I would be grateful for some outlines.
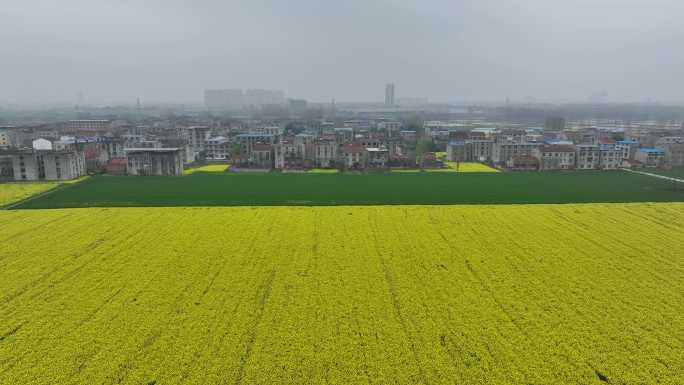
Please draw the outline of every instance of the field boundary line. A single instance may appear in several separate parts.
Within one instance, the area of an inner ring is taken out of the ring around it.
[[[63,189],[67,188],[71,186],[77,185],[87,180],[87,177],[85,180],[73,182],[74,181],[63,181],[59,183],[54,187],[40,193],[36,194],[30,196],[12,203],[2,206],[0,206],[0,210],[12,210],[18,208],[22,205],[31,201],[42,197],[57,191]]]
[[[667,180],[682,183],[684,183],[684,179],[680,179],[657,174],[640,171],[632,170],[631,169],[623,168],[622,170],[632,173],[648,176]]]
[[[40,193],[36,194],[30,196],[4,206],[0,206],[0,210],[10,210],[14,209],[22,204],[30,201],[44,196],[56,191],[61,188],[65,186],[64,184],[59,184],[54,187]]]

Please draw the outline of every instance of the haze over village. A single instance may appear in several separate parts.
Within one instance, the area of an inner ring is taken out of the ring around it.
[[[684,75],[684,0],[525,0],[293,0],[4,0],[0,8],[0,384],[250,385],[254,384],[549,385],[684,384]]]

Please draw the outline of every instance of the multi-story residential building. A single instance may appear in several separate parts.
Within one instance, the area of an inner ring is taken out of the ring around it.
[[[167,176],[182,175],[184,169],[182,151],[177,148],[126,148],[125,151],[127,159],[127,172],[129,175],[150,176]]]
[[[655,148],[640,148],[635,155],[635,160],[641,163],[644,167],[653,168],[662,167],[665,157],[665,153],[663,150]]]
[[[328,168],[328,167],[332,168],[336,167],[338,157],[338,153],[339,145],[333,140],[318,139],[314,146],[314,151],[315,163],[317,167]]]
[[[211,160],[225,160],[230,158],[230,150],[232,145],[229,139],[223,136],[219,136],[210,138],[205,141],[206,155],[206,159]]]
[[[580,144],[584,144],[595,145],[599,143],[600,137],[600,133],[596,130],[591,129],[593,130],[587,130],[581,133],[580,142]]]
[[[380,130],[384,130],[391,133],[394,132],[398,132],[401,130],[402,126],[401,122],[395,121],[382,121],[377,124],[377,128]]]
[[[294,136],[294,143],[302,148],[303,157],[307,164],[313,164],[315,156],[314,157],[314,152],[315,136],[308,134],[301,133]]]
[[[622,160],[623,150],[618,148],[617,148],[616,144],[599,144],[599,168],[605,170],[614,170],[619,168],[622,166],[623,158]]]
[[[12,168],[12,173],[14,180],[21,181],[62,180],[70,180],[85,175],[86,171],[85,157],[83,152],[70,150],[34,149],[22,149],[10,150],[2,153],[7,157],[11,158]]]
[[[664,137],[659,139],[656,143],[656,148],[662,149],[665,153],[663,164],[666,167],[679,167],[684,166],[684,136],[678,136],[674,137]]]
[[[533,151],[539,146],[539,144],[531,143],[522,143],[514,141],[507,141],[503,142],[493,142],[492,160],[494,163],[503,164],[515,156],[532,156]]]
[[[257,143],[252,146],[252,150],[249,154],[249,159],[250,167],[253,167],[265,169],[269,169],[273,168],[273,145],[266,143]]]
[[[634,156],[640,145],[639,141],[635,140],[628,139],[619,141],[616,142],[616,150],[620,151],[621,161],[625,161],[634,160]]]
[[[447,154],[446,159],[449,161],[456,162],[467,161],[468,157],[466,147],[466,141],[461,140],[459,141],[454,140],[449,142],[446,149]]]
[[[466,130],[471,126],[460,122],[426,121],[423,125],[425,136],[429,138],[435,136],[438,132],[442,131],[446,132],[453,131],[462,131]]]
[[[382,136],[370,135],[365,137],[356,139],[356,142],[367,148],[372,148],[387,147],[388,141]]]
[[[360,144],[356,143],[348,143],[343,145],[341,151],[343,165],[347,168],[361,168],[365,167],[365,163],[366,151],[364,147]]]
[[[87,136],[95,136],[104,134],[108,132],[112,129],[112,122],[109,120],[70,120],[67,124],[67,132],[78,135]]]
[[[125,143],[123,137],[104,137],[100,139],[108,160],[121,158],[125,158]]]
[[[0,148],[5,148],[12,147],[14,142],[12,133],[12,129],[9,127],[0,127]]]
[[[416,142],[417,138],[417,132],[414,130],[403,130],[399,132],[401,140],[402,140],[406,142]]]
[[[333,131],[337,139],[338,143],[344,143],[352,141],[354,138],[354,129],[350,127],[337,127],[339,128],[334,128],[334,130]]]
[[[259,134],[272,135],[274,136],[276,140],[284,133],[284,129],[282,127],[278,126],[263,126],[265,127],[252,128],[248,129],[248,134]]]
[[[574,169],[576,164],[576,149],[574,145],[542,145],[532,153],[539,160],[539,170],[567,170]]]
[[[368,120],[356,119],[354,120],[348,120],[343,122],[343,127],[347,128],[351,128],[354,130],[370,130],[371,128],[371,122]]]
[[[372,147],[370,148],[366,148],[366,167],[379,169],[382,168],[386,168],[389,160],[389,150],[385,147]]]
[[[194,162],[200,155],[202,153],[206,152],[206,140],[211,137],[211,128],[207,126],[189,126],[191,127],[184,128],[181,137],[187,141],[193,154],[193,159],[190,160],[190,162]]]
[[[240,134],[235,137],[236,142],[241,145],[242,151],[249,155],[256,144],[267,144],[272,145],[276,143],[276,136],[271,134],[266,134],[257,133],[253,134]]]
[[[576,159],[577,164],[576,168],[581,170],[594,169],[598,169],[600,162],[600,150],[598,145],[592,144],[580,144],[575,147],[577,152]]]
[[[9,181],[14,180],[14,173],[12,156],[8,154],[0,151],[0,181]]]
[[[505,162],[506,167],[513,170],[522,171],[531,171],[539,169],[539,160],[535,156],[524,154],[520,154],[518,155],[514,155]]]
[[[187,140],[180,138],[164,138],[160,141],[160,145],[157,147],[164,147],[179,148],[181,151],[182,161],[184,165],[190,164],[195,161],[194,153],[191,148]],[[132,147],[137,147],[135,146],[129,146]]]
[[[97,172],[103,170],[110,159],[112,159],[108,150],[108,142],[112,144],[113,139],[105,137],[85,137],[61,136],[59,140],[52,142],[55,150],[60,150],[64,151],[75,150],[82,151],[85,155],[87,171]],[[115,150],[120,150],[115,143]],[[123,141],[119,144],[123,145]]]
[[[390,106],[394,106],[395,104],[395,85],[392,83],[390,83],[385,85],[385,105]]]
[[[473,161],[488,162],[492,161],[494,143],[492,140],[476,139],[472,139],[467,141],[470,145],[470,157]]]
[[[291,138],[282,140],[273,146],[274,150],[274,164],[276,169],[302,169],[305,165],[305,146],[303,142],[296,143],[294,139]]]
[[[504,129],[499,132],[494,133],[494,143],[518,143],[522,144],[526,143],[527,132],[525,130],[513,128],[512,129]]]

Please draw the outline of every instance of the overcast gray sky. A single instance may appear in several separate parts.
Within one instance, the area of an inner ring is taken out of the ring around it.
[[[648,98],[664,102],[684,102],[684,0],[350,0],[338,1],[316,0],[2,0],[0,6],[0,102],[75,102],[80,91],[88,102],[134,102],[137,96],[148,102],[201,102],[203,88],[281,88],[289,96],[318,101],[382,101],[385,82],[396,82],[397,97],[428,97],[431,101],[520,100],[528,96],[541,100],[585,101],[592,93],[606,92],[610,101],[642,101]]]

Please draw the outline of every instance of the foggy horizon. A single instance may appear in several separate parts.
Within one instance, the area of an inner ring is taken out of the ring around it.
[[[45,0],[8,0],[0,10],[0,44],[0,104],[78,103],[80,93],[85,104],[134,103],[137,97],[148,103],[175,103],[202,104],[204,89],[255,88],[283,90],[288,98],[303,98],[313,102],[383,102],[385,83],[396,83],[396,98],[423,97],[432,102],[490,101],[585,102],[591,100],[617,103],[650,101],[684,105],[679,85],[684,74],[684,53],[680,49],[684,31],[680,15],[684,14],[684,3],[664,0],[641,1],[583,0],[572,2],[532,0],[517,5],[501,0],[366,1],[320,2],[309,0],[287,3],[268,0],[247,2],[202,0],[190,4],[177,0],[139,2],[68,0],[53,2]]]

